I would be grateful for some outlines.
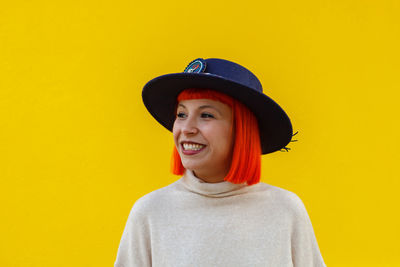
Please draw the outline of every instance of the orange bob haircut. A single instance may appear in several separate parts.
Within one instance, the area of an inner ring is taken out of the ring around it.
[[[261,148],[258,124],[257,120],[253,113],[244,105],[235,99],[225,94],[208,89],[186,89],[178,95],[177,100],[178,101],[193,99],[209,99],[219,101],[231,107],[233,113],[234,141],[233,155],[230,169],[224,180],[235,184],[246,183],[249,185],[255,184],[260,181],[261,167]],[[175,146],[174,147],[171,163],[171,170],[174,175],[184,175],[185,169],[182,164],[180,156]]]

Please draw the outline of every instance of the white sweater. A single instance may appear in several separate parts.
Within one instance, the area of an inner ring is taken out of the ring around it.
[[[320,253],[311,222],[303,202],[297,195],[284,189],[261,182],[255,185],[235,184],[226,181],[218,183],[207,183],[195,177],[191,171],[186,171],[185,175],[174,183],[145,195],[136,201],[130,213],[121,239],[114,267],[236,267],[256,267],[260,266],[283,267],[287,266],[306,267],[326,266]]]

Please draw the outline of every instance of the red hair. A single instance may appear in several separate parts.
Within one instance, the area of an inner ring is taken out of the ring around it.
[[[237,184],[247,182],[247,185],[257,184],[260,180],[261,168],[261,148],[258,124],[257,120],[253,113],[244,105],[235,99],[225,94],[215,91],[207,89],[186,89],[179,94],[177,98],[178,102],[183,100],[196,99],[209,99],[219,101],[231,107],[233,113],[234,131],[234,144],[232,160],[229,172],[224,179],[226,181]],[[184,175],[185,169],[182,164],[180,156],[175,146],[174,147],[171,162],[171,170],[173,174],[180,175]]]

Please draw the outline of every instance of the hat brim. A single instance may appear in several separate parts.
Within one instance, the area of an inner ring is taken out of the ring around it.
[[[149,81],[144,87],[142,93],[142,97],[144,104],[152,116],[162,125],[170,131],[172,130],[176,115],[174,114],[176,105],[177,97],[182,90],[190,88],[211,89],[231,96],[244,104],[254,113],[258,120],[262,150],[262,154],[268,154],[279,150],[285,147],[291,140],[293,131],[291,123],[289,118],[285,112],[276,102],[266,95],[256,91],[243,85],[213,74],[203,73],[173,73],[157,77]]]

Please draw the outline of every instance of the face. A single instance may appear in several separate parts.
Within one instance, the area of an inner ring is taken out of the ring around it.
[[[197,177],[209,182],[221,182],[229,171],[232,157],[233,145],[233,117],[231,108],[227,105],[221,102],[207,99],[193,99],[191,100],[184,100],[179,102],[177,109],[176,119],[174,123],[173,130],[174,141],[182,161],[183,166],[187,169],[192,170]]]

